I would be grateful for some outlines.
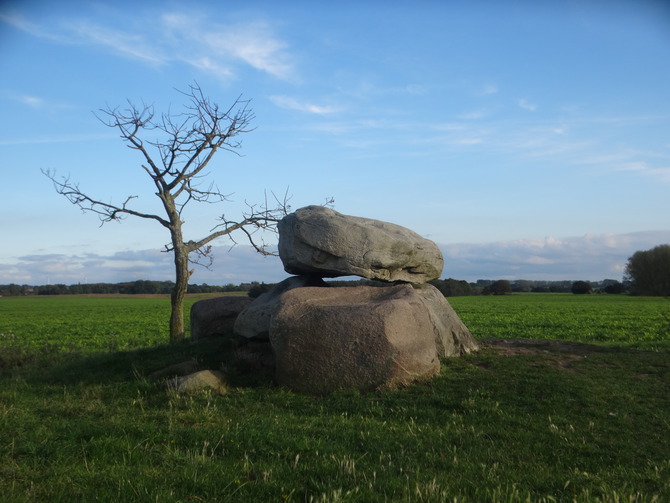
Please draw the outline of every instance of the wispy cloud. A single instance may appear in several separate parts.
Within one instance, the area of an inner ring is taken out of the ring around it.
[[[525,99],[519,99],[517,102],[518,106],[523,109],[530,111],[536,111],[538,107],[537,106],[536,104],[532,103]]]
[[[497,86],[492,84],[488,84],[486,85],[485,85],[479,90],[477,94],[481,96],[488,96],[492,95],[497,94],[499,90]]]
[[[453,144],[462,145],[474,145],[478,144],[483,143],[484,140],[481,138],[457,138],[452,141]]]
[[[164,14],[161,18],[161,24],[167,31],[169,37],[179,42],[175,47],[183,49],[178,52],[180,59],[188,63],[193,57],[201,63],[207,61],[206,67],[216,68],[217,72],[236,61],[245,63],[256,69],[283,80],[291,80],[294,76],[294,68],[287,50],[287,44],[275,35],[269,22],[256,20],[244,23],[230,24],[212,23],[211,19],[189,13],[172,12]]]
[[[462,113],[458,117],[459,119],[472,120],[476,120],[484,118],[490,115],[490,110],[482,108]]]
[[[17,103],[34,110],[51,113],[73,108],[73,105],[64,102],[58,99],[54,99],[49,96],[40,96],[32,94],[26,94],[21,91],[14,91],[7,89],[0,89],[0,99],[6,99],[15,103]]]
[[[372,98],[395,96],[419,96],[429,94],[431,90],[431,86],[424,84],[412,83],[401,85],[390,85],[386,82],[380,83],[369,77],[361,77],[352,74],[345,84],[342,84],[337,87],[337,91],[342,95],[359,100],[366,100]]]
[[[94,133],[66,134],[62,135],[56,134],[52,136],[42,136],[22,138],[10,138],[0,139],[0,146],[19,145],[32,145],[57,143],[88,142],[94,140],[117,138],[113,133]]]
[[[510,117],[502,115],[494,108],[474,109],[469,113],[447,117],[440,121],[420,123],[397,112],[385,110],[377,114],[375,120],[368,120],[364,117],[346,117],[353,112],[350,108],[337,109],[337,120],[327,120],[302,126],[312,132],[329,134],[328,142],[335,138],[345,146],[355,146],[360,149],[382,148],[387,145],[403,144],[407,156],[414,147],[421,147],[423,156],[435,156],[456,152],[465,153],[475,147],[485,145],[486,151],[500,156],[504,161],[518,166],[537,165],[541,160],[543,169],[612,178],[612,175],[622,177],[624,173],[653,177],[664,184],[670,182],[670,151],[659,147],[644,150],[631,146],[636,143],[622,135],[635,120],[627,121],[620,116],[614,124],[611,117],[580,114],[561,116],[537,112]],[[277,106],[322,115],[336,111],[332,106],[319,105],[284,96],[273,96],[272,99]],[[621,138],[614,143],[612,138]]]
[[[136,18],[130,27],[126,24],[118,26],[93,22],[85,17],[52,20],[48,27],[32,21],[22,14],[3,12],[0,16],[0,20],[34,36],[51,40],[61,44],[82,45],[105,48],[120,56],[155,65],[183,63],[226,80],[236,76],[241,65],[245,65],[283,80],[295,79],[295,69],[288,51],[288,45],[274,33],[270,22],[255,20],[231,24],[212,22],[211,17],[192,12],[170,12],[158,16],[158,23],[154,14],[144,20]]]
[[[488,117],[483,109],[457,117],[461,119],[452,122],[436,123],[428,127],[429,132],[422,140],[427,144],[449,146],[465,146],[485,142],[488,149],[523,162],[543,160],[548,168],[561,165],[561,169],[571,168],[582,170],[587,165],[591,173],[604,176],[628,173],[651,177],[663,183],[670,183],[670,151],[662,146],[644,149],[634,146],[635,142],[622,134],[638,122],[646,121],[652,124],[659,122],[659,118],[649,117],[626,117],[597,116],[555,117],[544,114],[529,114],[522,117],[500,119],[495,113]],[[621,136],[620,141],[613,142],[612,138]]]
[[[665,166],[655,167],[650,166],[647,161],[633,161],[624,163],[616,169],[620,171],[630,171],[657,178],[670,183],[670,164]]]
[[[373,134],[379,131],[384,131],[383,137],[375,136],[372,140],[377,145],[394,141],[394,136],[390,133],[405,132],[411,130],[415,124],[408,122],[401,122],[384,119],[377,119],[359,118],[345,121],[330,120],[308,125],[311,130],[321,132],[333,135],[353,135],[353,138],[344,138],[343,141],[348,141],[360,142],[362,133],[368,133]]]
[[[37,109],[41,108],[44,104],[44,99],[34,96],[24,95],[20,96],[19,100],[30,107]]]
[[[338,108],[326,105],[318,105],[313,103],[305,102],[287,96],[275,95],[270,97],[270,100],[276,105],[282,108],[322,115],[327,115],[338,111]]]
[[[188,59],[186,62],[195,68],[205,73],[213,75],[222,80],[227,81],[232,79],[236,76],[234,70],[230,67],[215,60],[207,56],[201,56]]]
[[[41,38],[49,39],[61,43],[66,43],[68,39],[59,35],[55,32],[43,26],[33,22],[20,13],[11,11],[0,11],[0,21],[1,21],[29,34]]]
[[[263,22],[257,22],[234,27],[226,33],[211,33],[208,37],[211,48],[218,47],[220,53],[223,47],[229,47],[237,58],[247,63],[258,70],[266,72],[280,79],[287,80],[293,77],[293,66],[286,51],[287,44],[272,35],[269,25]]]
[[[434,124],[430,126],[432,130],[439,131],[461,131],[467,128],[463,123],[457,122],[450,122],[448,123],[440,123]]]
[[[86,20],[80,20],[66,25],[69,32],[79,40],[85,43],[96,44],[111,49],[121,55],[154,64],[162,64],[168,61],[168,57],[166,54],[158,45],[154,44],[147,40],[144,34],[131,32],[126,30],[121,30],[90,22]]]

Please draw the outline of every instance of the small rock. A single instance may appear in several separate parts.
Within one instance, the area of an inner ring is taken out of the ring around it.
[[[228,388],[225,382],[225,378],[222,372],[207,370],[203,370],[186,376],[173,378],[167,384],[168,388],[173,389],[180,394],[188,394],[207,389],[211,389],[218,394],[223,395],[228,392]]]

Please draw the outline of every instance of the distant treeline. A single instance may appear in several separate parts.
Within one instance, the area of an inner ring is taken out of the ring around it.
[[[113,283],[100,283],[67,285],[63,284],[55,284],[36,286],[11,284],[7,285],[0,285],[0,294],[7,296],[89,294],[170,294],[174,286],[174,281],[160,281],[138,280],[133,282]],[[203,284],[199,285],[195,284],[188,286],[188,293],[247,292],[261,283],[253,282],[251,283],[243,283],[238,285],[230,284],[223,286],[219,286]]]
[[[615,294],[627,292],[629,285],[616,280],[608,279],[596,282],[581,281],[479,280],[473,283],[449,278],[429,281],[447,297],[478,295],[496,295],[516,292],[559,293],[608,293]],[[49,295],[100,294],[170,294],[175,283],[171,281],[160,281],[138,280],[133,282],[80,284],[69,285],[59,284],[36,286],[11,284],[7,285],[0,285],[0,296]],[[274,285],[256,281],[248,283],[222,285],[194,284],[188,286],[188,293],[207,293],[246,292],[254,298],[270,288]],[[380,281],[362,280],[331,280],[330,285],[337,286],[382,285]]]
[[[600,281],[548,281],[526,280],[486,280],[482,279],[472,282],[450,278],[433,280],[429,282],[443,294],[447,297],[479,295],[497,295],[511,293],[601,293],[618,294],[627,292],[630,286],[628,282],[624,283],[611,279],[607,279]],[[345,286],[366,285],[379,286],[385,284],[379,281],[365,280],[352,281],[332,280],[329,284],[337,286]],[[261,284],[261,287],[265,286],[269,287],[270,285]]]
[[[555,281],[533,280],[479,280],[475,283],[449,278],[450,279],[434,280],[429,282],[435,286],[447,297],[477,295],[497,295],[511,293],[574,293],[578,294],[595,293],[621,294],[627,292],[630,287],[629,282],[624,283],[611,279],[607,279],[600,281]]]

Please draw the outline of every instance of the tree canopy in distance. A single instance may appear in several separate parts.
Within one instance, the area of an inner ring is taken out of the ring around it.
[[[631,293],[638,295],[663,296],[670,296],[670,245],[664,244],[645,251],[638,251],[629,257],[625,270],[625,278],[632,283]]]

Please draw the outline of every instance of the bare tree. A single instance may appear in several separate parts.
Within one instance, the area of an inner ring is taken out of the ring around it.
[[[67,177],[57,177],[54,171],[43,170],[44,174],[52,180],[57,191],[84,211],[98,214],[102,224],[120,220],[129,215],[156,221],[170,232],[170,244],[165,245],[165,251],[174,253],[175,285],[171,295],[170,342],[184,338],[183,303],[191,273],[189,263],[211,258],[211,241],[238,231],[243,234],[257,251],[268,254],[263,242],[256,239],[258,231],[276,229],[275,224],[288,210],[285,196],[282,201],[273,196],[271,205],[267,198],[259,205],[248,204],[239,219],[230,219],[223,215],[219,218],[220,222],[203,238],[185,241],[183,233],[182,213],[190,202],[214,203],[229,200],[213,183],[203,187],[204,170],[218,149],[236,153],[241,145],[239,135],[252,131],[251,122],[255,118],[248,101],[238,99],[226,110],[206,98],[198,84],[181,93],[189,99],[184,112],[174,114],[169,111],[157,117],[153,107],[144,104],[139,108],[129,101],[126,109],[112,108],[101,109],[98,118],[107,126],[118,129],[128,147],[138,151],[143,158],[142,168],[150,178],[164,211],[161,215],[134,210],[130,205],[138,196],[130,195],[120,205],[105,202],[88,195]],[[192,253],[196,260],[189,260]]]

